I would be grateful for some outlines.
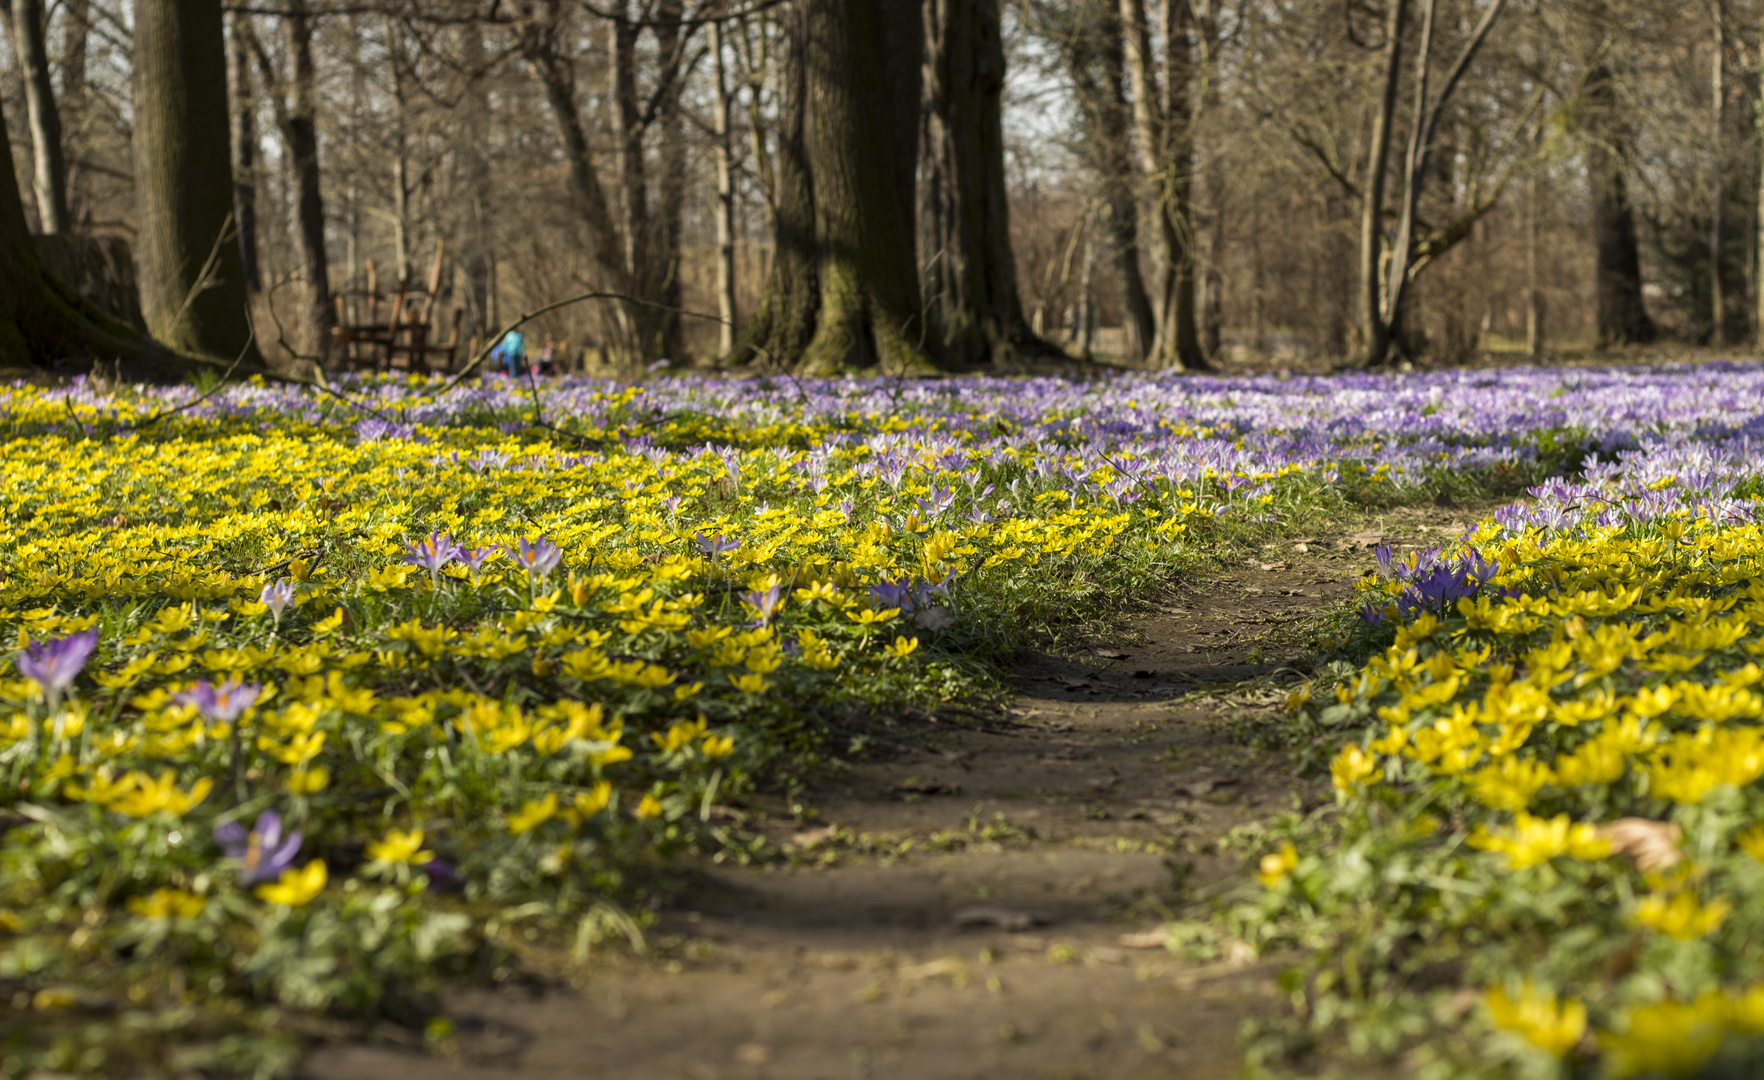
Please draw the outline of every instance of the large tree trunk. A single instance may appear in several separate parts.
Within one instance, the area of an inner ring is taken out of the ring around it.
[[[468,227],[464,255],[468,300],[468,336],[475,340],[486,340],[493,327],[491,292],[491,263],[493,248],[490,214],[494,197],[490,156],[491,108],[482,25],[470,21],[459,28],[462,64],[468,82],[461,109],[465,137],[460,147],[464,185],[470,202]]]
[[[771,179],[768,195],[773,217],[774,251],[770,269],[755,311],[730,354],[730,362],[740,364],[756,362],[781,370],[801,358],[814,334],[820,307],[820,278],[815,236],[814,188],[808,154],[807,6],[797,4],[783,16],[784,55],[780,69],[781,108],[774,152],[758,159]],[[765,141],[756,137],[755,148],[763,150]]]
[[[156,338],[184,351],[227,356],[252,351],[245,282],[235,235],[226,78],[226,52],[220,0],[136,0],[133,71],[133,140],[143,312]]]
[[[681,341],[681,323],[684,217],[688,179],[687,144],[680,98],[682,87],[681,66],[688,41],[680,21],[683,16],[681,0],[662,0],[658,7],[659,19],[655,31],[658,52],[663,59],[656,104],[661,116],[660,176],[658,182],[660,210],[651,276],[653,284],[649,295],[664,307],[651,309],[656,323],[655,355],[659,358],[678,358]]]
[[[130,326],[96,309],[45,269],[30,237],[21,194],[12,168],[0,168],[0,366],[32,364],[44,366],[93,361],[117,362],[128,377],[160,380],[176,378],[195,363],[190,358],[177,356],[140,337]],[[0,115],[0,162],[11,161],[11,147]]]
[[[90,218],[90,202],[84,195],[85,180],[80,160],[88,142],[89,106],[87,75],[91,23],[90,0],[64,0],[64,27],[62,36],[60,110],[62,120],[64,153],[68,162],[66,188],[71,223],[76,229]]]
[[[809,0],[806,27],[807,141],[811,165],[820,284],[820,303],[816,331],[802,359],[803,370],[813,373],[879,368],[888,371],[925,370],[933,367],[921,344],[925,340],[915,258],[913,213],[921,26],[917,6],[909,0]]]
[[[1018,350],[1049,351],[1024,321],[1011,245],[1002,128],[1004,61],[998,0],[923,0],[924,32],[922,174],[920,185],[921,274],[931,349],[945,365],[958,367],[1010,360]]]
[[[335,318],[331,299],[316,121],[316,92],[312,42],[313,28],[306,0],[288,0],[284,25],[292,69],[289,100],[284,131],[296,193],[295,230],[301,250],[307,295],[306,331],[308,352],[322,361],[329,355]]]
[[[33,147],[33,192],[39,217],[39,231],[46,234],[62,233],[70,228],[67,194],[67,179],[60,114],[56,103],[47,45],[47,14],[42,0],[9,0],[9,28],[20,70],[23,76],[27,114]]]
[[[1726,99],[1725,76],[1726,37],[1724,0],[1713,0],[1711,5],[1713,24],[1711,78],[1711,146],[1713,161],[1713,182],[1710,237],[1711,319],[1711,344],[1719,350],[1727,346],[1727,308],[1723,275],[1724,263],[1723,252],[1726,200]]]
[[[1145,360],[1156,337],[1156,318],[1145,285],[1140,261],[1138,201],[1130,178],[1133,174],[1130,127],[1130,106],[1126,90],[1125,48],[1120,20],[1112,7],[1102,6],[1098,13],[1100,84],[1088,74],[1089,60],[1075,55],[1071,61],[1072,71],[1087,118],[1095,125],[1097,154],[1104,185],[1103,222],[1122,291],[1126,312],[1127,350],[1130,360]]]
[[[710,25],[710,44],[713,60],[714,92],[713,132],[716,156],[716,194],[715,217],[716,267],[715,291],[718,305],[719,329],[717,355],[726,357],[734,351],[737,327],[734,225],[735,203],[735,159],[732,130],[732,99],[727,72],[723,26],[719,20]]]
[[[251,71],[249,14],[234,15],[232,47],[236,123],[235,140],[236,152],[234,193],[235,215],[238,230],[242,272],[247,292],[256,295],[261,289],[255,178],[258,136],[256,122],[256,108]]]
[[[1157,330],[1150,357],[1153,367],[1204,368],[1208,366],[1200,346],[1196,316],[1194,234],[1191,189],[1193,165],[1189,93],[1192,76],[1190,30],[1192,7],[1186,0],[1165,0],[1161,7],[1164,70],[1161,79],[1154,65],[1153,37],[1145,0],[1120,0],[1120,20],[1125,37],[1127,73],[1131,88],[1135,139],[1142,179],[1150,185],[1154,215],[1155,261],[1159,277],[1156,302]]]
[[[1384,197],[1396,100],[1401,73],[1402,39],[1410,0],[1389,0],[1385,30],[1383,79],[1377,112],[1374,119],[1362,196],[1359,274],[1359,332],[1362,363],[1371,364],[1382,363],[1390,347],[1389,329],[1383,317],[1382,273]]]
[[[1633,210],[1629,202],[1627,179],[1627,141],[1621,119],[1615,115],[1616,95],[1611,71],[1601,62],[1590,70],[1584,92],[1588,101],[1588,130],[1583,153],[1588,177],[1596,258],[1595,286],[1597,339],[1598,347],[1652,342],[1657,331],[1647,312],[1642,294],[1639,248]]]

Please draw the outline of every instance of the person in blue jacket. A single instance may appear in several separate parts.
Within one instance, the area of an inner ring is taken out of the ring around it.
[[[491,354],[492,365],[512,377],[526,374],[526,356],[523,336],[518,331],[509,331],[501,340]]]

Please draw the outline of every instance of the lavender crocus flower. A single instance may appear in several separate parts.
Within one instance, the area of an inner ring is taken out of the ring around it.
[[[707,538],[702,532],[695,532],[693,536],[693,544],[702,553],[711,556],[713,560],[723,554],[739,549],[742,545],[739,540],[726,539],[724,535],[719,533]]]
[[[469,548],[463,547],[459,548],[459,558],[465,565],[470,573],[474,587],[476,586],[481,567],[502,548],[493,545],[483,547]]]
[[[302,832],[294,831],[283,837],[281,817],[275,810],[265,810],[248,833],[238,822],[228,822],[215,827],[214,834],[226,857],[241,860],[240,879],[242,884],[250,885],[277,880],[283,872],[290,868],[302,845]]]
[[[447,534],[436,533],[425,539],[419,540],[407,547],[404,560],[428,571],[433,589],[438,587],[438,574],[443,567],[459,559],[464,552]]]
[[[281,614],[292,601],[295,589],[291,583],[284,581],[265,585],[258,600],[270,609],[274,622],[278,626]]]
[[[758,613],[760,625],[768,624],[782,604],[782,585],[774,584],[764,591],[753,590],[743,593],[741,599]]]
[[[428,891],[442,893],[456,891],[464,885],[463,879],[450,864],[438,857],[421,865],[420,869],[428,878]]]
[[[174,696],[179,702],[196,707],[203,717],[212,722],[232,723],[255,702],[261,690],[261,684],[246,684],[235,678],[216,687],[205,680],[197,683],[192,689]]]
[[[544,537],[534,539],[524,538],[519,541],[517,548],[503,548],[513,561],[527,571],[531,583],[535,585],[549,576],[561,562],[562,552],[558,546]]]
[[[15,661],[18,673],[37,683],[43,696],[52,706],[58,704],[61,697],[88,661],[99,637],[96,630],[88,630],[55,640],[28,644]]]

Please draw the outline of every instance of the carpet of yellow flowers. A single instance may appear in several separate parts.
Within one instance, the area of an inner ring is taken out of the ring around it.
[[[1330,767],[1341,805],[1304,822],[1294,816],[1262,836],[1261,895],[1244,899],[1229,917],[1262,950],[1298,946],[1318,957],[1281,977],[1297,1019],[1266,1027],[1251,1045],[1264,1065],[1298,1061],[1312,1038],[1336,1032],[1357,1052],[1394,1059],[1412,1076],[1756,1076],[1764,1030],[1764,810],[1756,784],[1764,767],[1764,529],[1678,508],[1643,521],[1558,531],[1506,530],[1488,520],[1466,540],[1498,563],[1481,594],[1408,615],[1366,665],[1341,680],[1328,707],[1295,694],[1292,710],[1328,724],[1370,723],[1366,734],[1342,748]],[[1362,583],[1387,617],[1403,588],[1402,573]]]
[[[760,842],[724,830],[715,806],[819,754],[815,715],[839,701],[939,701],[972,682],[970,655],[1009,641],[1048,608],[1069,602],[1084,571],[1149,574],[1175,557],[1189,518],[1210,522],[1227,492],[1167,488],[1140,503],[1035,482],[1029,449],[950,469],[948,435],[872,417],[900,468],[881,478],[863,468],[871,448],[799,422],[734,426],[701,417],[621,427],[625,390],[602,395],[607,427],[566,441],[538,428],[510,435],[487,423],[419,428],[414,438],[369,438],[340,425],[293,418],[164,415],[155,403],[66,396],[19,386],[5,392],[14,435],[0,444],[0,630],[18,653],[0,685],[0,987],[34,1034],[6,1066],[108,1071],[121,1042],[167,1069],[278,1070],[292,1061],[293,1043],[238,1035],[297,1032],[299,1015],[390,1013],[420,1027],[424,996],[447,971],[509,972],[503,945],[536,931],[583,953],[598,936],[632,929],[620,904],[645,866],[681,853],[750,858]],[[958,484],[1002,489],[964,516],[951,507]]]

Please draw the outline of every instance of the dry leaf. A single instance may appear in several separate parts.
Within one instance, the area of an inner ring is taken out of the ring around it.
[[[1115,649],[1098,647],[1091,650],[1098,656],[1107,659],[1119,660],[1128,658],[1129,654]]]
[[[836,826],[829,825],[796,833],[792,836],[791,843],[798,848],[811,849],[829,841],[835,837],[837,831]]]
[[[1131,949],[1162,949],[1167,947],[1168,936],[1162,928],[1120,935],[1117,940],[1120,946]]]
[[[937,606],[927,608],[918,612],[914,617],[914,625],[921,629],[934,631],[946,628],[954,623],[955,619],[950,609],[946,607]]]
[[[1630,817],[1616,820],[1599,827],[1598,834],[1611,845],[1613,853],[1629,857],[1638,869],[1645,872],[1667,869],[1681,861],[1683,856],[1678,846],[1683,836],[1683,829],[1677,824]]]

